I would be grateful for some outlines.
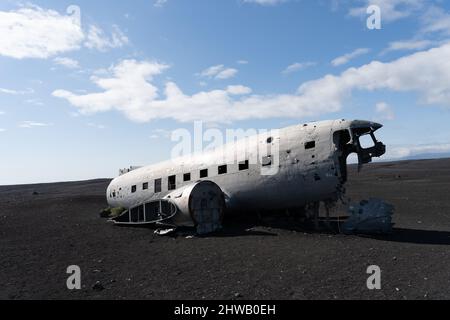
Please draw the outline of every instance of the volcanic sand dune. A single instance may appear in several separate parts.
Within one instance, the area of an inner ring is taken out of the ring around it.
[[[349,196],[355,201],[377,196],[396,206],[394,234],[387,236],[352,236],[302,231],[291,224],[262,225],[228,221],[224,231],[214,236],[188,239],[184,236],[172,237],[159,237],[149,228],[115,227],[99,217],[98,211],[106,207],[105,192],[109,179],[83,182],[0,187],[0,299],[241,299],[450,299],[450,159],[371,164],[358,175],[352,166],[347,187]],[[66,270],[69,265],[79,265],[82,271],[82,290],[69,291],[66,286]],[[368,291],[366,268],[371,265],[379,265],[382,271],[382,290]]]

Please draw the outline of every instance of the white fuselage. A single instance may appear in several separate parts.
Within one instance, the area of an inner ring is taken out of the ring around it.
[[[198,155],[171,160],[161,163],[140,168],[115,178],[107,189],[108,204],[112,207],[123,207],[128,209],[148,201],[160,199],[177,189],[199,180],[209,180],[215,182],[225,193],[227,209],[243,209],[258,210],[302,207],[309,203],[337,199],[339,187],[343,184],[342,165],[338,158],[342,153],[333,136],[336,131],[350,130],[354,124],[370,127],[371,122],[359,121],[334,120],[298,125],[278,130],[274,133],[269,133],[242,140],[232,145],[227,145]],[[272,155],[272,164],[263,167],[263,161],[259,155],[257,163],[249,162],[249,166],[239,166],[239,163],[256,156],[259,146],[268,144],[268,155]],[[231,155],[239,154],[239,158],[227,164],[226,160]],[[207,177],[200,177],[200,170],[208,169]],[[227,165],[226,173],[220,173],[219,166]],[[161,178],[161,191],[155,189],[156,185]],[[274,170],[274,174],[264,175],[267,169]],[[185,174],[190,174],[190,180],[184,182]],[[276,154],[269,154],[275,150]]]

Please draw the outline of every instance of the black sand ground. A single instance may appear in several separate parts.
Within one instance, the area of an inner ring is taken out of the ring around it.
[[[248,225],[228,226],[221,235],[194,239],[162,237],[155,236],[152,229],[116,227],[99,218],[98,211],[106,206],[104,193],[108,180],[27,186],[0,187],[0,299],[96,299],[100,298],[113,299],[393,299],[450,299],[450,159],[379,164],[368,166],[357,176],[353,169],[348,186],[349,194],[355,200],[378,196],[396,205],[396,229],[394,235],[382,237],[363,237],[301,232],[288,227],[259,226],[247,232]],[[375,264],[382,268],[382,291],[369,291],[366,286],[366,267]],[[69,291],[66,287],[66,268],[70,265],[80,265],[82,272],[82,291]],[[104,290],[94,290],[93,285],[99,280]]]

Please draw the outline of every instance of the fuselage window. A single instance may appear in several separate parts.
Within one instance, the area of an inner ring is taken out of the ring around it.
[[[223,166],[219,166],[218,169],[218,174],[220,175],[227,174],[227,165],[221,165]]]
[[[135,185],[134,184],[131,188],[131,192],[134,193],[137,191],[137,186]]]
[[[144,183],[143,184],[143,190],[148,190],[149,186],[148,182]]]
[[[116,191],[113,191],[112,195],[115,199],[116,195]]]
[[[186,173],[185,175],[184,173],[184,182],[192,181],[191,180],[191,174],[190,173]]]
[[[175,190],[176,188],[176,176],[174,175],[169,177],[168,178],[168,190]]]
[[[248,170],[249,168],[249,160],[245,160],[247,161],[240,162],[239,165],[239,171],[241,171]]]
[[[268,155],[270,156],[266,156],[262,158],[262,166],[271,166],[272,164],[272,155]]]
[[[305,144],[305,148],[306,150],[310,149],[314,149],[316,145],[316,142],[315,141],[311,141],[306,143]]]
[[[156,179],[155,182],[155,193],[160,193],[162,190],[162,179]]]
[[[208,169],[204,169],[200,171],[200,178],[204,178],[208,177]]]

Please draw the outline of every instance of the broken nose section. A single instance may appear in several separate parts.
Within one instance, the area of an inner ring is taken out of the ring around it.
[[[359,148],[358,152],[356,153],[358,154],[359,168],[360,169],[363,164],[366,164],[372,162],[373,157],[380,157],[386,153],[386,146],[381,142],[377,141],[373,147],[366,149]]]
[[[383,126],[380,124],[375,123],[371,123],[366,126],[356,127],[352,129],[354,149],[358,156],[359,170],[361,169],[363,165],[372,162],[373,157],[380,157],[386,153],[386,146],[375,137],[375,132]],[[372,141],[372,145],[369,147],[363,147],[361,140],[362,139],[369,136]]]

